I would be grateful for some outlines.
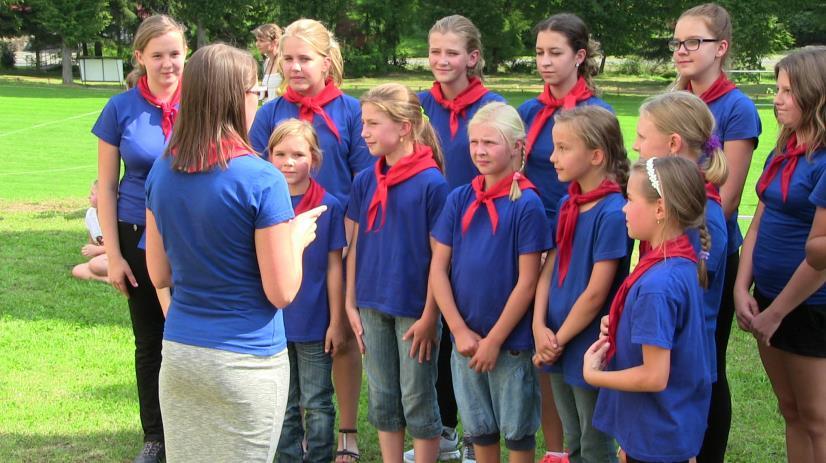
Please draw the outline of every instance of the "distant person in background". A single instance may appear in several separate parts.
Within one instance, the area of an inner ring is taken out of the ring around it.
[[[264,58],[262,69],[261,87],[263,87],[259,99],[267,102],[272,100],[279,96],[279,88],[283,79],[278,63],[279,47],[279,42],[282,35],[282,29],[276,24],[273,23],[269,24],[263,24],[252,31],[256,38],[256,45],[259,51]]]
[[[90,191],[89,198],[90,207],[87,210],[85,218],[85,224],[89,234],[89,242],[81,248],[81,252],[89,261],[75,266],[72,270],[72,275],[76,278],[84,280],[94,280],[108,282],[107,271],[107,260],[103,243],[103,235],[100,226],[97,214],[97,179],[92,184]]]

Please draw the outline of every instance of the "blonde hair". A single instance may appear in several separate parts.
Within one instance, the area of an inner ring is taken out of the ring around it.
[[[806,156],[810,156],[818,147],[826,147],[826,46],[808,46],[786,56],[775,65],[775,78],[779,75],[780,70],[784,70],[789,78],[791,94],[801,111],[801,120],[799,126],[795,129],[782,127],[779,134],[775,152],[780,153],[785,147],[793,133],[804,136],[808,144]]]
[[[309,148],[312,161],[312,171],[317,172],[320,167],[323,160],[323,154],[318,139],[316,131],[309,122],[293,118],[282,121],[278,124],[270,137],[268,144],[268,151],[272,160],[273,153],[276,146],[289,136],[295,136],[305,140]]]
[[[660,133],[668,135],[673,134],[679,135],[686,146],[689,153],[705,175],[707,181],[719,186],[724,183],[728,175],[727,161],[720,140],[714,140],[715,122],[714,117],[708,107],[698,96],[686,91],[676,91],[650,97],[644,101],[639,110],[640,115],[646,115]]]
[[[624,192],[626,191],[630,165],[627,155],[619,122],[615,115],[606,109],[595,105],[587,105],[573,108],[569,110],[560,112],[555,116],[555,124],[565,123],[572,124],[573,132],[585,145],[590,150],[601,149],[604,153],[606,170],[620,186]]]
[[[343,61],[339,44],[332,33],[320,22],[312,19],[305,19],[303,18],[295,21],[285,28],[279,44],[279,68],[281,68],[281,61],[284,51],[284,43],[286,38],[292,37],[300,39],[310,45],[315,52],[322,56],[330,59],[331,65],[329,73],[337,87],[342,85],[344,72]]]
[[[577,77],[582,77],[591,93],[596,94],[598,90],[593,79],[600,71],[595,57],[600,53],[599,44],[590,37],[589,29],[585,23],[579,16],[569,13],[561,13],[553,15],[537,24],[534,29],[534,36],[544,31],[553,31],[565,36],[574,53],[581,49],[585,51],[585,59],[577,68]]]
[[[705,182],[696,164],[684,158],[676,157],[650,158],[653,168],[660,185],[662,197],[651,183],[646,166],[646,161],[638,160],[632,167],[633,172],[644,177],[644,190],[643,195],[650,203],[662,198],[665,207],[666,221],[674,223],[682,230],[689,228],[698,228],[700,236],[701,250],[706,253],[711,249],[711,238],[707,228],[705,216],[706,200]],[[697,263],[699,280],[702,287],[707,287],[708,279],[706,264],[706,259],[699,257]]]
[[[184,70],[180,109],[166,153],[174,153],[172,167],[180,171],[195,172],[207,170],[209,153],[213,149],[217,150],[218,164],[222,169],[227,167],[227,155],[222,146],[222,141],[233,140],[254,152],[250,147],[247,135],[246,106],[246,92],[257,84],[257,65],[251,54],[224,44],[212,44],[199,49],[193,54]]]
[[[506,103],[500,102],[490,102],[479,109],[468,123],[468,132],[474,127],[480,125],[487,125],[497,130],[503,138],[506,144],[509,148],[514,146],[521,141],[521,148],[519,154],[519,167],[513,169],[521,174],[524,172],[525,164],[525,152],[526,132],[524,124],[516,109]],[[515,177],[512,183],[509,197],[512,202],[521,198],[522,192],[518,184],[518,179]]]
[[[689,9],[682,13],[678,19],[678,23],[682,18],[693,17],[701,19],[713,36],[711,38],[721,41],[725,40],[728,44],[728,48],[720,63],[721,69],[726,65],[732,46],[733,27],[730,15],[725,8],[715,3],[705,3]],[[679,76],[673,87],[676,90],[685,90],[689,82],[688,78]]]
[[[133,51],[138,51],[142,52],[151,40],[167,33],[179,33],[182,42],[184,53],[186,53],[187,46],[184,34],[185,27],[170,17],[165,15],[158,14],[146,18],[139,26],[135,34],[133,42]],[[127,75],[126,80],[128,88],[134,87],[139,79],[146,74],[146,68],[133,56],[132,60],[133,70]]]
[[[361,105],[372,104],[384,113],[396,123],[409,122],[412,127],[411,133],[414,143],[428,146],[432,149],[433,157],[440,169],[444,170],[444,161],[438,137],[429,121],[424,115],[417,95],[404,85],[396,83],[387,83],[375,87],[367,91],[360,99]]]
[[[484,81],[483,69],[485,64],[481,39],[481,33],[471,20],[461,15],[451,15],[439,19],[431,28],[428,34],[428,38],[435,32],[443,34],[451,33],[455,34],[465,41],[465,46],[467,53],[471,53],[475,51],[479,51],[479,57],[475,66],[467,69],[467,77],[478,77]]]
[[[260,25],[251,32],[255,35],[256,39],[265,39],[271,41],[276,41],[280,39],[282,35],[282,30],[277,24],[273,23]]]

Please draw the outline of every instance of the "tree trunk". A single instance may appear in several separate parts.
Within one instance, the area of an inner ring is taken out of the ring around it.
[[[88,50],[88,43],[84,42],[82,42],[82,55],[85,56],[90,56]]]
[[[39,47],[35,50],[35,66],[36,70],[40,71],[41,67],[41,51]]]
[[[94,56],[98,57],[102,57],[103,55],[103,49],[102,42],[98,41],[97,41],[95,42],[94,43]]]
[[[200,48],[206,45],[207,43],[206,33],[205,29],[203,25],[203,20],[198,19],[197,24],[196,48]]]
[[[69,47],[64,38],[62,41],[62,79],[64,85],[68,85],[73,83],[72,68],[72,51]]]
[[[599,69],[599,74],[603,74],[605,65],[606,63],[606,56],[604,53],[601,55],[601,59]]]

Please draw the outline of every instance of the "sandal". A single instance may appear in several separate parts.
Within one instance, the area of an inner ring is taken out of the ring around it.
[[[336,451],[335,456],[335,463],[354,463],[360,460],[360,452],[350,450],[348,444],[348,434],[357,434],[357,429],[340,429],[339,433],[342,437],[342,448]]]

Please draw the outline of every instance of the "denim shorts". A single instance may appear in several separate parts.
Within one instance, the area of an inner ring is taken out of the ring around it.
[[[493,370],[486,373],[477,373],[468,367],[469,358],[460,355],[454,346],[451,358],[452,376],[456,398],[464,430],[474,444],[485,446],[499,443],[500,435],[505,439],[507,449],[516,451],[533,450],[535,446],[535,436],[540,424],[540,396],[535,370],[531,360],[534,351],[501,351]]]
[[[419,364],[418,357],[410,358],[409,353],[411,341],[402,341],[403,335],[417,319],[392,316],[373,309],[361,308],[359,312],[364,331],[365,348],[364,365],[368,381],[368,421],[380,431],[395,432],[404,429],[415,439],[430,439],[441,435],[442,427],[437,401],[436,382],[438,374],[437,363],[441,322],[438,322],[436,339],[431,352],[431,360]]]

